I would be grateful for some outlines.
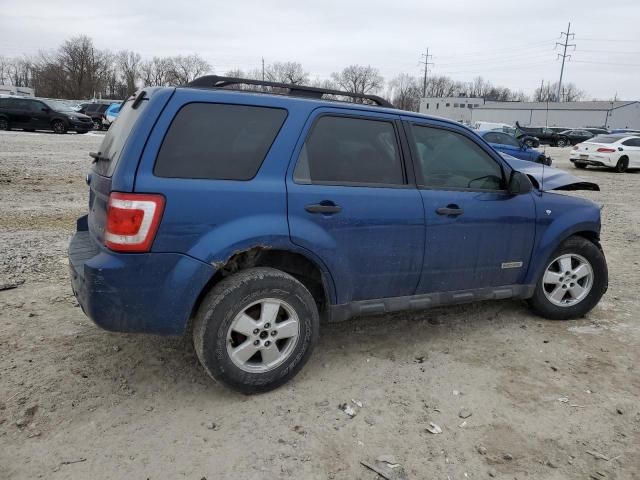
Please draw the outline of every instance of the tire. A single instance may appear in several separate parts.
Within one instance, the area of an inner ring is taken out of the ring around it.
[[[628,157],[624,156],[618,160],[618,161],[615,167],[615,171],[618,173],[623,173],[627,171],[628,167]]]
[[[575,168],[580,169],[585,169],[587,168],[587,164],[579,162],[574,162],[574,164]]]
[[[63,121],[59,120],[54,120],[51,125],[54,132],[54,133],[59,134],[65,134],[67,130],[67,129]]]
[[[23,129],[23,131],[28,132],[35,132],[35,129],[27,128],[29,129]]]
[[[563,138],[559,138],[556,142],[556,146],[560,148],[564,148],[568,144],[567,140]]]
[[[89,131],[85,130],[80,130],[75,132],[78,134],[85,134]]]
[[[314,299],[306,287],[289,274],[272,268],[251,268],[237,273],[224,279],[207,294],[197,312],[193,327],[194,348],[201,363],[211,377],[245,394],[253,394],[272,390],[292,379],[308,360],[317,341],[319,329],[319,315]],[[275,325],[289,323],[294,318],[298,320],[297,337],[285,337],[286,331],[273,335]],[[262,357],[268,346],[273,354],[274,350],[282,356],[271,365],[265,365],[266,357]],[[232,358],[232,351],[243,345],[248,345],[244,350],[249,354],[256,352],[247,359]],[[265,303],[271,309],[266,311],[277,312],[277,316],[265,314]],[[268,317],[272,319],[273,325],[266,324]],[[272,318],[283,319],[276,323]],[[246,335],[240,334],[240,330],[246,331]],[[280,301],[276,309],[272,306]],[[269,345],[271,338],[277,339]]]
[[[98,131],[102,129],[102,125],[101,122],[97,121],[98,120],[93,120],[93,129]]]
[[[606,291],[608,286],[608,271],[605,257],[599,246],[585,238],[577,236],[573,236],[564,241],[551,256],[536,286],[533,296],[527,301],[535,313],[545,318],[553,320],[563,320],[574,319],[582,317],[594,308]],[[573,286],[587,287],[587,276],[577,278],[573,272],[578,272],[578,265],[583,268],[578,262],[583,261],[590,267],[590,276],[589,288],[584,290],[584,297],[572,304]],[[572,274],[568,276],[556,268],[561,266],[555,259],[569,257],[573,257],[571,265],[576,270],[569,270]],[[549,298],[556,291],[560,293],[564,291],[565,297],[560,297],[560,302],[566,302],[566,305],[558,305]],[[547,283],[550,277],[562,281]],[[562,288],[563,283],[566,288]]]
[[[533,148],[534,146],[534,142],[532,140],[528,139],[524,142],[528,147]]]
[[[8,120],[5,118],[0,118],[0,131],[8,131],[10,130],[10,126]]]

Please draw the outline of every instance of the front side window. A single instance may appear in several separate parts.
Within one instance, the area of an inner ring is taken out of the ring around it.
[[[261,165],[287,116],[286,110],[281,109],[239,105],[200,103],[191,103],[183,107],[174,118],[159,151],[154,170],[155,175],[161,177],[226,180],[249,180],[255,176]],[[115,125],[121,123],[120,118]]]
[[[448,130],[417,125],[413,125],[413,134],[420,172],[422,177],[421,184],[429,188],[451,189],[504,190],[504,181],[501,166],[473,141],[461,134]]]
[[[305,142],[299,157],[294,174],[294,180],[298,183],[312,183],[346,185],[400,185],[405,184],[402,165],[393,122],[338,116],[322,116],[317,120]]]

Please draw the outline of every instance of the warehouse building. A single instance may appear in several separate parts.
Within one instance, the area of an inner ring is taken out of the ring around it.
[[[487,102],[472,110],[472,116],[471,123],[481,121],[504,123],[512,125],[517,121],[524,126],[596,127],[640,129],[640,101],[581,101],[577,102]]]
[[[446,118],[463,123],[470,124],[473,116],[472,110],[479,107],[484,104],[484,99],[471,97],[428,97],[430,98],[421,98],[419,112],[424,114]]]

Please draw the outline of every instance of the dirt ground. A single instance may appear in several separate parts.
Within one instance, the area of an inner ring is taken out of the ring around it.
[[[323,327],[314,356],[295,380],[274,392],[247,398],[209,380],[187,343],[179,339],[108,333],[97,328],[77,307],[67,276],[66,247],[77,217],[85,213],[88,197],[84,177],[89,164],[88,151],[97,149],[102,135],[0,132],[0,284],[25,282],[16,288],[0,292],[0,479],[170,479],[235,478],[374,479],[378,476],[359,462],[387,466],[391,478],[428,479],[640,479],[640,356],[638,243],[640,239],[640,174],[589,169],[578,174],[600,184],[602,191],[580,193],[604,205],[602,242],[609,262],[610,288],[598,307],[581,321],[549,322],[532,315],[521,301],[490,302],[404,315],[361,319]],[[547,149],[559,167],[578,173],[567,160],[569,149]],[[392,455],[401,466],[394,468],[374,461],[382,455]],[[352,419],[338,407],[346,401],[358,412]],[[441,427],[442,434],[429,433],[430,421]]]

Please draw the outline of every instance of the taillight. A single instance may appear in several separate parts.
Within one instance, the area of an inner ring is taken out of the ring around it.
[[[128,252],[149,252],[161,219],[165,203],[164,196],[153,194],[142,194],[111,192],[108,202],[105,235],[105,246],[113,251]]]
[[[602,147],[597,149],[597,152],[607,153],[611,153],[616,151],[615,149],[611,148]]]

